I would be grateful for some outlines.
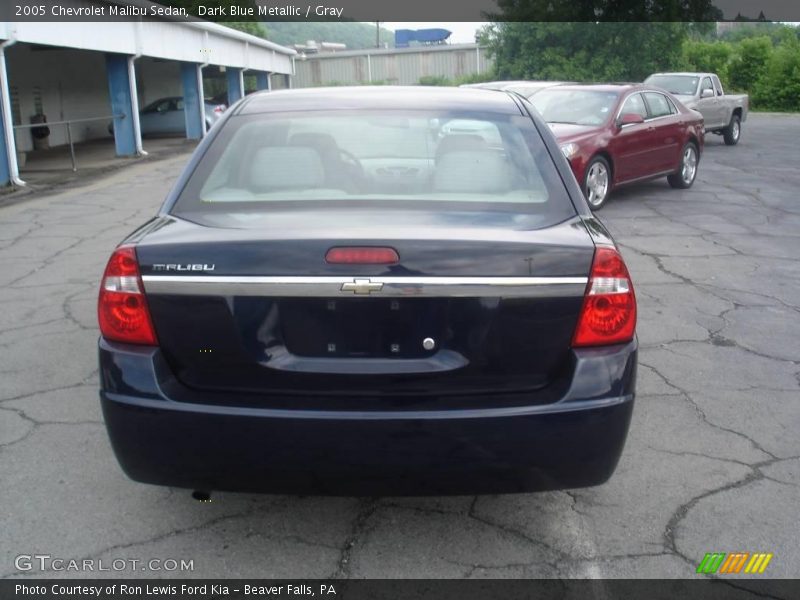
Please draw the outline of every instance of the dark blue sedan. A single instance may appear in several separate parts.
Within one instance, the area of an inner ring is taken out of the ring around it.
[[[194,489],[204,495],[214,490],[333,494],[417,494],[514,492],[598,485],[611,477],[624,446],[634,401],[636,369],[636,303],[629,273],[608,232],[592,214],[550,130],[520,96],[483,90],[385,87],[290,90],[249,96],[229,112],[202,142],[158,214],[123,241],[108,261],[99,296],[101,402],[113,448],[124,471],[136,481]]]

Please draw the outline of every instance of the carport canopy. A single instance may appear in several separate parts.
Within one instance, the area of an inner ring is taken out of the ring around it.
[[[173,83],[184,97],[186,136],[197,140],[205,134],[206,122],[202,72],[204,67],[213,66],[226,73],[228,99],[232,103],[244,96],[243,75],[254,75],[259,89],[269,89],[270,75],[279,74],[289,78],[293,73],[294,50],[219,24],[195,21],[140,21],[127,22],[82,23],[74,22],[21,22],[0,24],[0,107],[3,113],[0,122],[0,185],[11,183],[24,185],[19,176],[18,141],[22,136],[15,135],[14,107],[17,101],[16,127],[29,133],[28,125],[21,122],[19,111],[19,97],[11,95],[14,73],[7,68],[9,48],[16,44],[27,45],[32,49],[73,50],[102,54],[107,82],[107,100],[103,116],[113,116],[116,153],[120,156],[134,156],[143,152],[139,119],[139,99],[141,92],[137,87],[135,61],[141,58],[175,65]],[[58,93],[63,96],[72,92],[59,84]],[[105,123],[94,125],[95,129],[107,127],[108,118]],[[23,93],[14,86],[15,94]],[[52,124],[59,119],[48,119]]]

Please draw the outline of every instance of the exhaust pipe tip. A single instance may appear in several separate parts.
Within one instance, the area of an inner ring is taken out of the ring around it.
[[[205,503],[211,502],[211,491],[194,490],[191,495],[194,500]]]

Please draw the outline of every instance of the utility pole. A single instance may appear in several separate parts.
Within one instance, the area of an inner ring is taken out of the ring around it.
[[[380,48],[380,22],[376,22],[376,48]]]

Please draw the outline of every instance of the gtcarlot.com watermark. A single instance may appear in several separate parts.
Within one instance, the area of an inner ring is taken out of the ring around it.
[[[85,558],[81,559],[58,557],[47,554],[22,554],[15,557],[14,564],[16,569],[20,571],[85,572],[111,572],[132,571],[173,572],[189,572],[194,571],[194,559],[150,558],[146,559],[134,558],[125,558],[103,559]]]

